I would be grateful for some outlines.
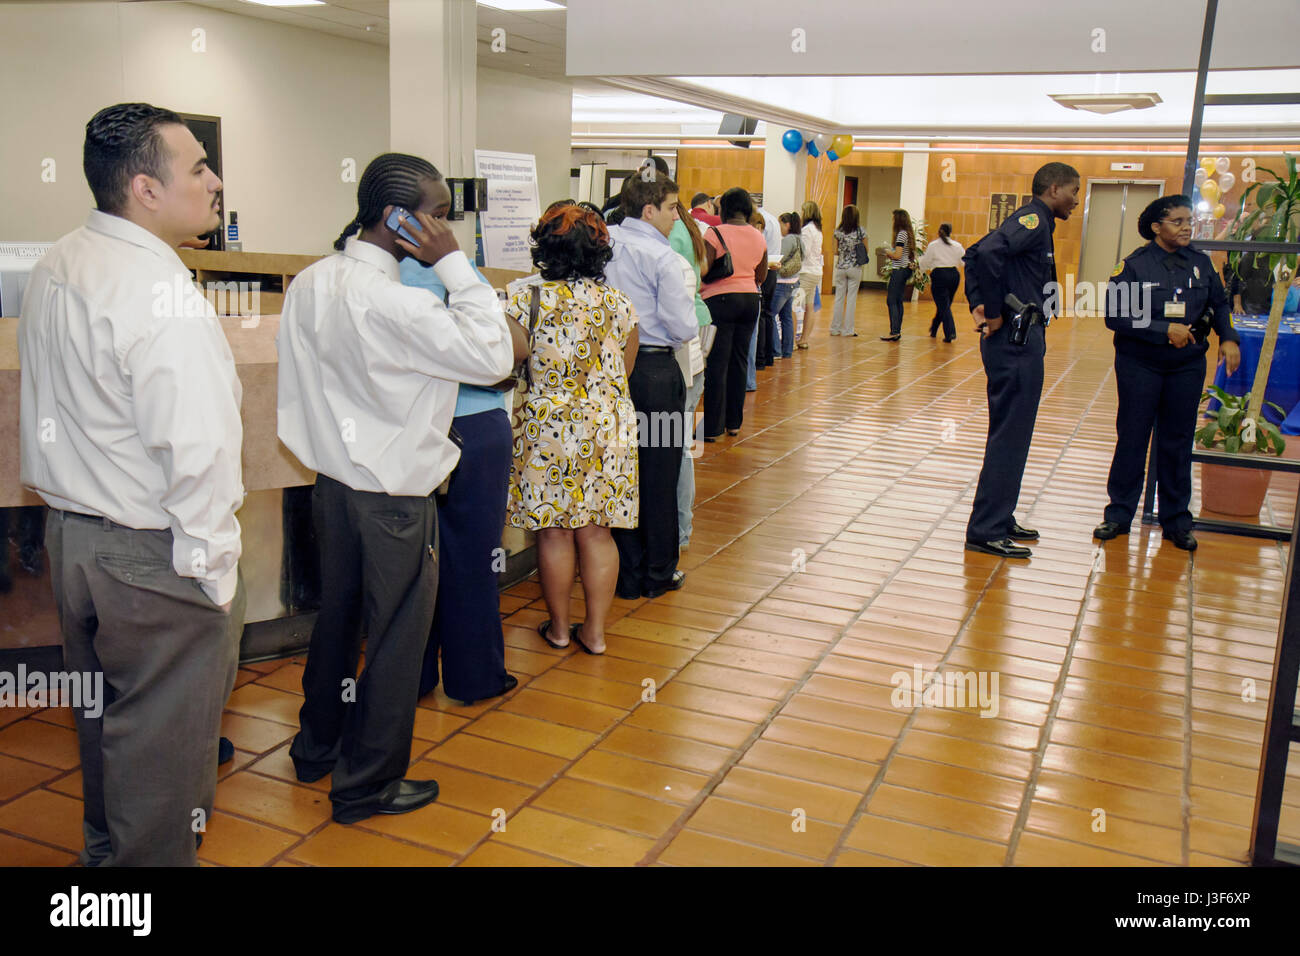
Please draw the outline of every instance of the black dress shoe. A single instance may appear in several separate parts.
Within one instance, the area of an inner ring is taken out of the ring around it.
[[[219,741],[218,756],[218,766],[222,765],[232,760],[234,756],[235,750],[233,743],[227,738],[221,737]]]
[[[642,596],[652,599],[660,596],[669,591],[675,591],[681,589],[684,584],[686,576],[684,571],[678,570],[674,572],[670,583],[664,586],[650,590],[644,591]]]
[[[1012,541],[1034,541],[1039,539],[1039,534],[1036,530],[1024,528],[1017,523],[1013,521],[1013,527],[1008,536]]]
[[[1198,543],[1196,539],[1191,531],[1165,531],[1163,535],[1165,539],[1170,541],[1178,548],[1189,552],[1197,549]]]
[[[480,698],[462,700],[463,706],[472,706],[477,703],[482,701],[496,698],[507,694],[518,686],[518,679],[512,675],[507,674],[502,688],[498,693],[486,695]]]
[[[951,337],[945,337],[943,340],[944,343],[951,343],[956,341],[956,336]]]
[[[1016,545],[1009,537],[999,540],[984,542],[967,541],[965,545],[966,550],[990,554],[1005,558],[1030,558],[1032,553],[1028,548]]]
[[[880,336],[880,340],[885,341],[892,342],[896,342],[900,340],[901,336],[900,334],[892,334],[890,335]]]
[[[1103,520],[1094,530],[1093,537],[1102,540],[1110,540],[1120,535],[1126,535],[1130,532],[1128,527],[1121,527],[1118,523],[1107,520]]]
[[[335,822],[345,824],[358,822],[376,814],[400,814],[414,811],[438,799],[439,790],[437,782],[432,780],[399,779],[389,784],[383,791],[366,800],[335,808],[332,815]]]

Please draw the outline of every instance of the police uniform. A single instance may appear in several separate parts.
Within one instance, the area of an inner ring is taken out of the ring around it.
[[[1143,487],[1147,448],[1153,424],[1156,428],[1156,470],[1159,498],[1159,519],[1167,536],[1191,532],[1191,456],[1199,402],[1204,390],[1208,339],[1177,348],[1167,338],[1170,323],[1189,325],[1204,316],[1222,341],[1240,342],[1230,323],[1227,293],[1208,255],[1188,245],[1169,253],[1153,240],[1132,253],[1117,266],[1108,285],[1104,322],[1114,332],[1115,368],[1118,394],[1117,441],[1108,481],[1109,502],[1103,520],[1119,525],[1117,533],[1126,533],[1136,511]]]
[[[1014,515],[1033,432],[1044,378],[1045,328],[1041,323],[1030,328],[1024,345],[1014,345],[1009,339],[1011,310],[1003,305],[1007,293],[1013,294],[1024,303],[1043,305],[1051,284],[1056,281],[1053,238],[1056,216],[1042,199],[1037,197],[1018,209],[997,228],[967,250],[964,260],[967,298],[972,311],[983,304],[987,319],[1003,317],[1003,326],[981,340],[981,356],[988,380],[989,427],[984,458],[966,536],[968,544],[981,546],[1010,539],[1030,540],[1037,535],[1018,527]]]

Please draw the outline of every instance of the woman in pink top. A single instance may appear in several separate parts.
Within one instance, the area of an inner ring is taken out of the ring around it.
[[[721,226],[710,228],[705,235],[706,255],[704,274],[706,279],[715,262],[730,252],[732,275],[703,285],[700,293],[718,330],[706,364],[703,402],[705,441],[713,442],[725,431],[731,435],[738,435],[743,419],[750,340],[758,318],[760,297],[759,291],[768,271],[767,248],[763,235],[747,223],[755,210],[748,193],[739,187],[724,192],[720,201]]]

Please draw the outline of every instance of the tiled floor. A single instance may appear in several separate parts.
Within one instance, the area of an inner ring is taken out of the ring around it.
[[[1051,330],[1044,395],[1018,517],[1044,534],[1031,562],[1014,564],[962,551],[963,534],[983,450],[986,410],[976,341],[963,324],[955,346],[924,337],[928,310],[910,311],[901,344],[882,344],[883,299],[860,296],[857,339],[817,337],[813,348],[762,373],[741,437],[706,446],[697,471],[699,501],[684,590],[653,601],[617,602],[607,657],[552,651],[534,633],[546,614],[535,581],[503,594],[508,665],[521,684],[508,698],[462,708],[437,695],[421,702],[410,775],[440,780],[439,803],[416,813],[341,827],[329,821],[327,782],[297,785],[285,749],[296,728],[301,661],[267,662],[242,669],[223,727],[239,752],[225,770],[200,858],[217,865],[559,865],[572,864],[937,865],[1241,864],[1246,856],[1286,554],[1277,544],[1205,534],[1193,560],[1145,529],[1097,548],[1089,533],[1100,517],[1113,438],[1114,394],[1109,340],[1097,320],[1064,321]],[[0,712],[0,861],[33,865],[67,865],[80,844],[78,754],[68,712]],[[891,697],[916,671],[997,676],[997,716],[981,717],[979,706],[895,706]],[[1300,838],[1300,759],[1293,759],[1281,831],[1293,843]],[[1295,480],[1276,478],[1268,506],[1275,520],[1290,523]]]

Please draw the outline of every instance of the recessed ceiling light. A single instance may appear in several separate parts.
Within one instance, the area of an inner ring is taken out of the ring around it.
[[[272,7],[291,7],[317,5],[325,5],[324,0],[243,0],[245,2]]]
[[[1050,98],[1069,109],[1088,111],[1101,114],[1109,114],[1131,109],[1143,109],[1150,108],[1163,101],[1156,93],[1107,94],[1095,93],[1093,94],[1049,94]]]
[[[499,10],[513,12],[527,12],[565,10],[564,5],[550,0],[478,0],[479,5],[488,6]]]

